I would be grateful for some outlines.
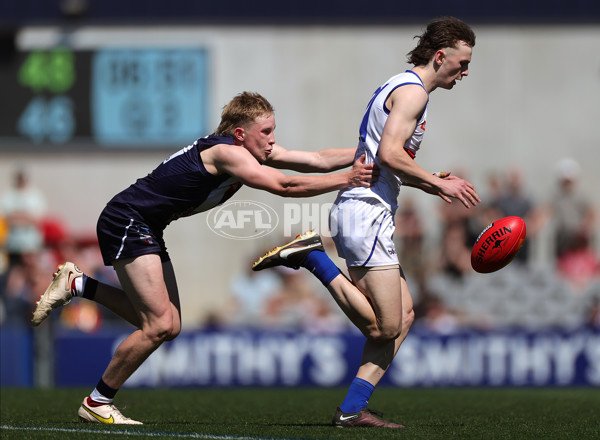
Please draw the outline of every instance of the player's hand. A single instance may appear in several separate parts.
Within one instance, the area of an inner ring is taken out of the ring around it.
[[[365,164],[365,155],[363,154],[355,161],[352,168],[349,172],[349,186],[354,187],[370,187],[375,182],[376,182],[379,175],[379,168],[374,164]]]
[[[467,181],[456,176],[448,175],[442,179],[444,184],[440,185],[441,190],[438,194],[442,199],[448,203],[452,203],[451,198],[455,198],[461,201],[465,207],[469,208],[476,205],[481,202],[481,200],[476,191],[474,185]]]

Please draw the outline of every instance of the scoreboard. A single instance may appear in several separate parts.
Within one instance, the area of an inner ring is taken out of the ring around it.
[[[8,148],[21,150],[67,146],[82,148],[149,148],[181,146],[207,134],[207,52],[202,49],[178,48],[106,48],[90,51],[76,51],[61,47],[51,49],[18,52],[0,62],[1,105],[0,110],[0,150]]]

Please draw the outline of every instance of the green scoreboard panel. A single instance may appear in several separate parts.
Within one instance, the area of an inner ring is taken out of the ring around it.
[[[131,148],[173,147],[191,143],[197,138],[207,134],[207,55],[205,50],[184,48],[137,49],[107,48],[94,51],[75,51],[64,48],[19,52],[0,63],[0,78],[2,101],[0,108],[0,149],[15,148],[22,150],[53,146]]]

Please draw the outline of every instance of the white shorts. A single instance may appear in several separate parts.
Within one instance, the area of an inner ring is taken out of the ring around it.
[[[395,265],[399,264],[393,240],[393,235],[395,228],[394,213],[380,201],[374,198],[360,199],[338,197],[331,210],[329,221],[330,232],[337,249],[338,255],[345,260],[348,267],[371,267]]]

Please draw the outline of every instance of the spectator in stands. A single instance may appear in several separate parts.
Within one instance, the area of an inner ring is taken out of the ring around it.
[[[5,283],[1,290],[1,298],[5,312],[3,323],[29,328],[29,323],[33,309],[33,301],[38,297],[40,289],[44,289],[47,284],[47,273],[52,267],[52,261],[48,258],[48,254],[41,252],[27,252],[20,255],[18,264],[13,265],[7,272]]]
[[[32,310],[31,304],[40,280],[39,276],[42,257],[41,253],[44,243],[43,234],[40,228],[40,224],[46,209],[46,203],[44,195],[30,183],[28,176],[24,170],[20,169],[14,173],[12,187],[3,194],[0,203],[0,210],[5,230],[3,244],[3,250],[8,254],[8,263],[0,277],[0,297],[4,314],[3,323],[9,323],[15,325],[24,325],[29,321]]]
[[[327,333],[341,331],[346,325],[346,319],[343,315],[336,312],[335,304],[326,300],[323,296],[317,294],[318,288],[312,277],[308,277],[307,273],[298,271],[285,267],[279,267],[277,271],[282,279],[281,289],[266,301],[265,318],[265,323],[276,327],[300,329],[316,333]]]
[[[555,251],[558,259],[575,247],[579,247],[582,241],[591,243],[594,234],[595,214],[591,204],[588,199],[579,192],[577,187],[581,169],[580,165],[573,158],[564,158],[557,165],[558,191],[551,201],[551,217],[554,224]]]
[[[421,216],[413,199],[408,196],[404,198],[396,216],[394,238],[397,243],[398,255],[399,261],[403,261],[402,266],[406,274],[417,275],[424,271],[426,263],[425,259],[424,242],[425,238],[424,229],[424,220]]]
[[[457,203],[451,203],[451,204],[439,202],[438,218],[440,222],[442,230],[442,235],[444,235],[449,227],[454,228],[456,224],[460,224],[464,230],[465,247],[472,247],[482,228],[482,221],[479,217],[482,210],[480,204],[472,209],[461,209],[461,205]],[[452,174],[464,176],[468,176],[468,172],[457,165],[452,168]]]
[[[13,186],[3,196],[0,202],[0,210],[8,225],[9,231],[5,246],[9,256],[11,266],[20,263],[23,254],[39,252],[43,247],[43,235],[39,226],[46,209],[46,201],[43,193],[31,184],[25,170],[19,169],[14,175]]]
[[[461,327],[459,319],[446,305],[440,298],[427,292],[419,305],[419,311],[421,315],[416,322],[418,328],[424,329],[435,333],[447,335],[458,331]]]
[[[466,274],[472,271],[471,264],[471,248],[468,244],[467,229],[464,223],[456,221],[446,225],[442,238],[439,254],[436,258],[436,267],[446,275],[456,278],[461,278]]]
[[[586,319],[586,323],[589,327],[594,328],[600,328],[600,297],[592,297],[592,303],[587,313]]]
[[[218,324],[246,326],[254,327],[264,325],[266,304],[269,298],[279,292],[282,286],[282,282],[281,278],[277,273],[270,271],[258,272],[252,271],[249,266],[240,273],[233,276],[230,282],[230,297],[225,306],[218,314],[216,318]]]
[[[526,194],[523,188],[523,174],[519,168],[515,167],[509,170],[506,181],[500,184],[500,191],[496,198],[490,199],[489,207],[493,213],[493,219],[496,219],[509,216],[517,216],[522,218],[526,222],[528,239],[523,244],[513,262],[526,263],[530,257],[530,247],[531,239],[536,235],[540,228],[541,224],[541,220],[540,211],[536,207],[530,196]]]
[[[600,258],[591,245],[588,238],[583,235],[579,235],[570,245],[569,250],[563,253],[557,260],[557,266],[560,274],[569,281],[575,290],[583,290],[592,280],[600,277]]]
[[[550,210],[551,219],[553,224],[553,232],[555,243],[555,253],[557,260],[557,265],[561,274],[578,287],[582,287],[591,279],[600,274],[600,260],[593,247],[593,240],[595,236],[595,212],[589,200],[578,191],[577,185],[581,170],[580,165],[574,160],[566,157],[557,163],[558,191],[552,200]]]

